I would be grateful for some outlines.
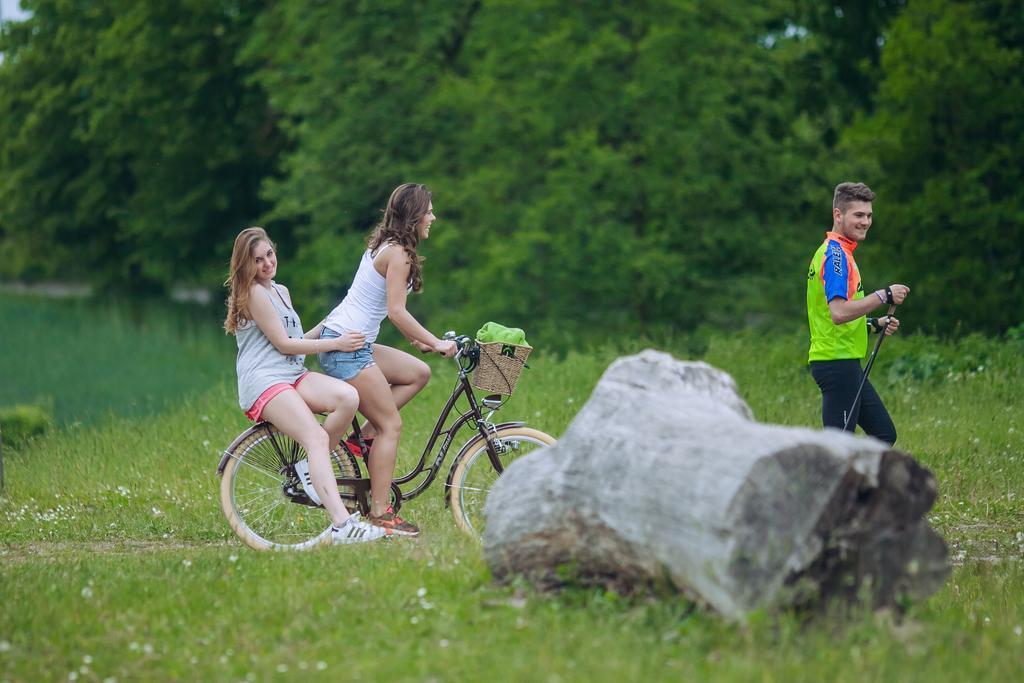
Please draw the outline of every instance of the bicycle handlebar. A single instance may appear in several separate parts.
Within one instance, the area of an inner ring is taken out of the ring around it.
[[[463,371],[471,371],[475,366],[478,361],[478,356],[473,352],[479,348],[475,339],[467,335],[458,335],[453,331],[449,331],[444,336],[445,341],[455,341],[457,350],[453,357],[453,359]]]

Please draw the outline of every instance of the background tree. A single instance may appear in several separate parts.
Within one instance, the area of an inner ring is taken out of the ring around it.
[[[1024,151],[1024,86],[1021,75],[1024,71],[1024,11],[1020,4],[1003,0],[952,3],[935,0],[916,0],[892,25],[882,60],[883,74],[873,114],[857,122],[845,135],[844,146],[851,154],[865,157],[865,177],[877,177],[877,222],[885,226],[878,231],[875,248],[882,252],[890,275],[912,284],[915,295],[904,316],[941,331],[961,322],[964,330],[1003,331],[1023,320],[1024,283],[1020,245],[1024,240],[1024,174],[1020,161]]]
[[[311,0],[273,5],[261,16],[240,59],[255,70],[290,144],[279,160],[279,173],[267,179],[263,193],[270,205],[266,218],[271,224],[295,230],[297,257],[288,277],[306,301],[317,301],[323,310],[334,303],[348,285],[364,248],[364,237],[374,225],[393,187],[415,176],[422,180],[422,161],[449,123],[429,106],[430,91],[443,87],[477,2],[405,2],[399,1],[323,3]]]
[[[757,39],[782,20],[781,4],[758,10],[739,3],[708,12],[695,2],[649,2],[624,8],[496,1],[416,6],[376,4],[369,10],[299,3],[277,8],[263,17],[246,52],[294,144],[282,161],[283,176],[266,185],[273,217],[294,221],[305,245],[299,252],[306,269],[298,284],[317,297],[340,295],[357,262],[361,241],[394,184],[411,177],[434,186],[441,221],[429,246],[428,296],[419,305],[464,327],[491,318],[550,321],[560,327],[631,331],[659,326],[689,328],[711,316],[712,323],[737,325],[751,309],[776,311],[778,285],[765,268],[773,260],[757,237],[769,206],[773,223],[792,224],[799,203],[763,180],[795,184],[805,171],[792,147],[793,98],[786,98],[785,55]],[[307,65],[301,78],[293,73],[300,45],[318,46],[301,54]]]
[[[864,180],[878,190],[878,231],[865,248],[872,278],[907,280],[920,295],[904,316],[909,328],[941,320],[996,332],[1020,322],[1020,250],[1006,247],[1021,237],[1021,62],[1022,9],[1009,1],[872,0],[868,2],[640,0],[623,7],[538,0],[376,1],[259,3],[189,0],[168,7],[114,0],[88,3],[35,0],[30,19],[0,29],[0,244],[0,278],[74,277],[138,292],[185,280],[215,290],[221,281],[231,238],[242,225],[265,222],[288,257],[287,279],[313,318],[344,295],[368,234],[394,185],[413,179],[433,186],[439,219],[425,252],[427,294],[411,304],[433,326],[473,330],[488,318],[530,327],[555,344],[595,336],[802,323],[805,262],[829,223],[831,188],[841,180]]]
[[[5,253],[19,254],[7,276],[26,273],[61,278],[78,277],[139,292],[162,289],[175,278],[219,275],[225,241],[262,211],[257,191],[278,145],[261,92],[245,82],[246,73],[234,64],[238,46],[261,5],[193,0],[171,6],[110,0],[83,6],[73,2],[24,3],[33,14],[27,22],[6,26],[3,42],[5,62],[0,72],[0,99],[6,114],[1,118],[0,235]]]

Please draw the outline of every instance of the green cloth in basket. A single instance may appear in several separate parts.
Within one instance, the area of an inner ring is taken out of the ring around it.
[[[487,322],[476,334],[476,341],[482,343],[492,343],[496,342],[533,348],[526,340],[525,333],[521,328],[510,328],[494,322]]]

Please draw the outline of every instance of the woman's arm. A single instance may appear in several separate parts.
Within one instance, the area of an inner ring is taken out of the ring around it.
[[[305,332],[304,337],[306,339],[318,339],[321,337],[324,327],[324,322],[322,321],[316,325],[316,326]]]
[[[331,351],[355,351],[366,342],[359,333],[355,333],[332,339],[293,339],[288,337],[284,327],[281,323],[265,289],[258,284],[254,284],[250,292],[249,309],[254,321],[273,346],[281,353],[287,355],[310,354]]]
[[[406,309],[410,264],[406,252],[399,246],[380,255],[385,271],[388,317],[403,335],[418,349],[426,347],[447,357],[453,355],[456,349],[454,342],[440,340],[420,324]]]

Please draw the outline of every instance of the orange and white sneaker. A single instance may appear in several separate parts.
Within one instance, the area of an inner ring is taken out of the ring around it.
[[[407,536],[414,537],[419,535],[420,531],[418,527],[413,523],[403,519],[394,513],[393,507],[389,506],[383,515],[376,516],[371,514],[367,518],[369,523],[383,529],[390,535]]]

